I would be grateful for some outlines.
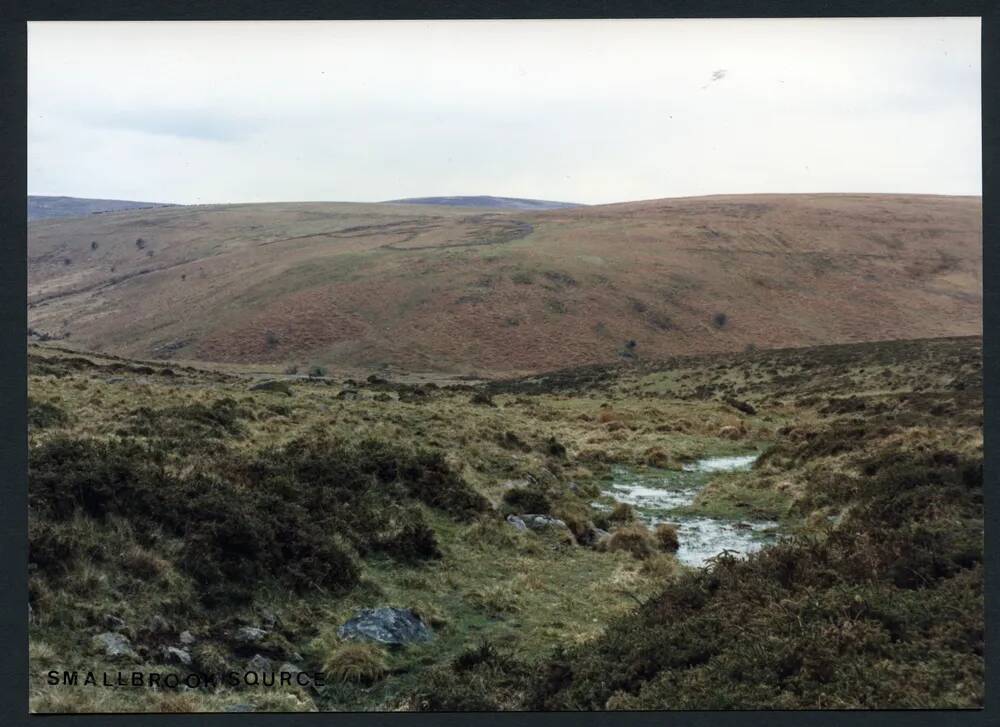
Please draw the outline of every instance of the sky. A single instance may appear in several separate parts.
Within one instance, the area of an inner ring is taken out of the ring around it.
[[[484,194],[589,203],[728,193],[855,192],[981,194],[980,23],[978,18],[862,19],[628,20],[541,21],[29,22],[28,81],[28,193],[184,203],[292,201],[377,201],[414,196]]]

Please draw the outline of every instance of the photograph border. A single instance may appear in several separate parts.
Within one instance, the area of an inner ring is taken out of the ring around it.
[[[721,727],[766,722],[773,725],[826,725],[849,721],[858,725],[1000,725],[1000,690],[997,685],[998,639],[1000,496],[997,461],[998,415],[1000,342],[985,332],[1000,330],[1000,312],[996,278],[1000,216],[997,201],[997,170],[1000,166],[1000,133],[997,123],[1000,59],[996,2],[921,0],[887,2],[761,1],[600,2],[593,0],[499,3],[342,0],[338,2],[245,0],[204,2],[149,0],[104,0],[84,5],[66,0],[13,1],[0,14],[0,128],[5,143],[0,151],[0,226],[4,240],[0,256],[0,421],[0,469],[3,492],[0,509],[0,548],[5,566],[0,577],[0,691],[0,724],[19,725],[40,720],[72,720],[74,724],[108,724],[110,715],[28,715],[27,573],[27,408],[26,313],[27,80],[26,76],[27,20],[71,20],[484,19],[600,18],[725,18],[982,16],[983,301],[986,651],[987,678],[984,710],[724,712],[720,711],[475,713],[474,720],[483,727],[502,724],[589,725],[624,723],[632,725],[677,724]],[[334,718],[341,725],[453,725],[470,719],[467,713],[380,713],[237,714],[155,715],[140,713],[112,715],[116,725],[185,725],[229,718],[258,725],[327,724]]]

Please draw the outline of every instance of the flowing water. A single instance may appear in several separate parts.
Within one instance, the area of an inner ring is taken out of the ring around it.
[[[720,518],[692,515],[677,511],[690,506],[699,492],[712,478],[720,473],[748,470],[759,455],[706,458],[685,466],[680,471],[666,470],[634,470],[623,467],[613,467],[612,480],[605,493],[618,501],[632,505],[642,520],[651,527],[664,521],[676,525],[680,544],[677,557],[680,561],[691,566],[702,566],[709,559],[726,550],[742,554],[752,552],[775,540],[778,523],[764,520],[729,520]]]

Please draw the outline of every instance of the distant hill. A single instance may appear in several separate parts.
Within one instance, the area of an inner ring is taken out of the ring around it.
[[[81,198],[61,196],[45,196],[29,195],[27,203],[28,220],[81,217],[96,213],[111,212],[127,210],[173,206],[172,204],[119,200]]]
[[[864,341],[978,335],[982,332],[982,205],[980,197],[856,194],[722,196],[658,200],[541,211],[373,203],[286,203],[182,206],[32,222],[28,237],[29,324],[40,334],[69,340],[73,345],[131,357],[340,368],[394,367],[414,372],[505,373],[544,371],[566,366],[620,361],[627,340],[629,359]]]
[[[585,206],[580,204],[554,201],[490,196],[439,196],[433,197],[407,198],[387,201],[391,203],[470,207],[481,207],[497,209],[528,210],[541,210],[560,209]]]

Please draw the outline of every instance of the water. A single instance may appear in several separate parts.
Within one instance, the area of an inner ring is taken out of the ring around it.
[[[612,474],[613,480],[606,493],[616,500],[632,505],[642,520],[651,527],[664,521],[676,525],[680,544],[677,557],[680,561],[691,566],[702,566],[711,558],[726,550],[741,554],[752,552],[775,540],[776,521],[746,520],[737,521],[711,517],[680,514],[674,511],[690,506],[701,489],[718,473],[748,470],[759,455],[706,458],[685,466],[681,471],[661,470],[637,471],[622,467],[613,467]]]

